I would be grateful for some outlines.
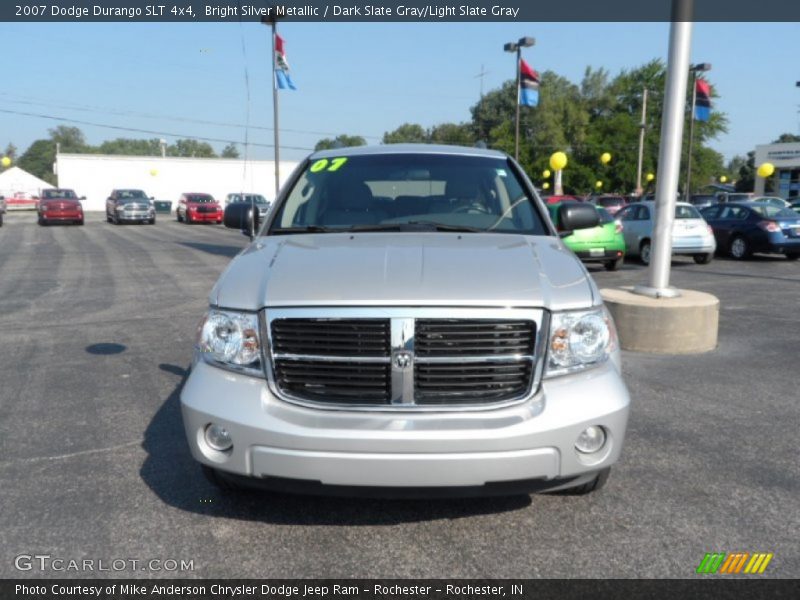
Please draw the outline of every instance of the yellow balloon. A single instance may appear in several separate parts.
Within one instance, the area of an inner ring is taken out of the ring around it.
[[[545,169],[542,174],[542,177],[545,178],[545,179],[550,177],[551,176],[551,172],[549,169]]]
[[[610,153],[606,152],[601,155],[600,159],[603,164],[607,164],[611,161],[612,157]]]
[[[563,170],[567,165],[567,155],[563,152],[558,151],[554,153],[550,158],[550,166],[553,170],[558,171]]]
[[[774,173],[775,169],[774,165],[770,163],[762,163],[758,168],[757,173],[760,177],[764,178],[768,178]]]
[[[0,165],[1,163],[3,167],[7,167],[10,166],[11,162],[12,162],[10,158],[11,157],[5,156],[4,155],[0,161]]]
[[[721,183],[725,184],[728,180],[727,176],[723,175],[719,179]]]
[[[646,180],[649,182],[654,180],[655,179],[655,175],[652,173],[648,173],[646,176]]]
[[[598,180],[595,184],[595,187],[599,189],[602,188],[603,184],[603,182]]]
[[[150,175],[153,176],[157,176],[158,174],[158,170],[156,169],[151,169],[150,171]]]
[[[549,189],[550,185],[549,182],[544,182],[542,186],[542,189],[546,190]]]

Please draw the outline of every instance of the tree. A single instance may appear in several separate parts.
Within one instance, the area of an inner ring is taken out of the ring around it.
[[[346,147],[362,146],[367,144],[366,139],[361,136],[356,135],[352,136],[345,134],[341,134],[333,138],[323,138],[317,142],[314,149],[315,151]]]
[[[228,143],[223,149],[221,153],[221,158],[229,158],[234,159],[239,158],[240,155],[235,143]]]
[[[19,159],[18,166],[24,170],[44,180],[53,185],[56,185],[56,178],[53,172],[53,166],[55,158],[56,150],[55,142],[50,139],[41,139],[33,142],[31,145]]]
[[[406,123],[391,132],[385,132],[382,141],[383,144],[403,143],[425,143],[429,140],[427,132],[420,124],[414,124]]]
[[[450,145],[472,146],[476,143],[474,132],[471,124],[467,123],[442,123],[431,128],[428,132],[428,140],[430,143]]]
[[[141,139],[117,138],[113,140],[103,142],[100,146],[96,147],[93,151],[101,154],[138,156],[160,156],[161,152],[161,147],[160,140],[157,138],[147,140]]]
[[[212,158],[217,157],[211,145],[206,142],[202,142],[192,139],[179,139],[172,145],[168,146],[166,152],[167,156],[178,157],[189,157]]]
[[[51,141],[59,147],[61,153],[81,153],[86,151],[87,146],[84,134],[79,128],[62,125],[48,130]]]

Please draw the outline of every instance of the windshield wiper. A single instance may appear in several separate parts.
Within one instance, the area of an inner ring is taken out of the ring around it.
[[[411,222],[395,223],[369,224],[356,225],[347,229],[347,231],[354,232],[368,232],[391,231],[407,232],[434,231],[478,232],[482,232],[483,230],[465,226],[448,225],[440,223],[423,221],[409,221]]]
[[[316,225],[309,225],[307,226],[302,226],[279,228],[272,229],[269,233],[272,234],[291,234],[314,233],[321,233],[344,232],[348,230],[340,228],[332,228]]]

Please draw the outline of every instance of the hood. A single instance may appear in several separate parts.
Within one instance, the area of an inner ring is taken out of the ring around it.
[[[539,307],[555,309],[583,308],[599,302],[596,289],[582,264],[556,237],[533,237],[507,234],[407,233],[382,233],[306,234],[259,238],[231,262],[214,287],[209,298],[211,304],[222,307],[251,310],[267,307],[314,306],[468,306]]]

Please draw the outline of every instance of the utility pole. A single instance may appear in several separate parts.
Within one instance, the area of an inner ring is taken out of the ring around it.
[[[640,126],[639,144],[637,168],[636,195],[640,197],[643,193],[642,182],[643,158],[643,154],[646,128],[646,112],[648,89],[644,87],[643,91],[642,102],[642,116]]]
[[[484,70],[484,65],[481,65],[481,71],[474,78],[480,78],[480,97],[482,101],[484,94],[484,76],[490,72]]]

